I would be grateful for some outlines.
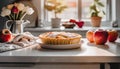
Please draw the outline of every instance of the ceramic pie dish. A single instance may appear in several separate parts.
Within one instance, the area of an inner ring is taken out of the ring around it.
[[[74,44],[62,45],[50,45],[44,44],[40,44],[41,48],[48,49],[63,50],[76,49],[81,47],[81,44]]]

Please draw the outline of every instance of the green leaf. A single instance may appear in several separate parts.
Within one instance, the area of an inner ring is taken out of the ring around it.
[[[96,12],[92,12],[91,17],[98,16],[98,13]]]
[[[104,15],[106,14],[104,13],[106,12],[102,11]]]
[[[97,4],[102,7],[104,7],[104,3],[103,5],[102,2],[98,2]]]
[[[93,6],[90,6],[90,9],[95,11],[96,6],[95,5],[91,5]]]
[[[90,9],[92,10],[93,9],[93,5],[89,7],[91,8]]]
[[[100,0],[95,0],[93,1],[98,2]]]
[[[55,13],[61,13],[65,8],[66,10],[67,6],[61,6],[57,8],[56,7]]]
[[[51,11],[55,9],[54,6],[47,5],[43,5],[45,6],[43,7],[49,11]]]

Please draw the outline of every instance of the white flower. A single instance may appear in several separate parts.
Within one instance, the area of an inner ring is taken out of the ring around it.
[[[3,6],[2,11],[6,9],[6,7],[4,7]]]
[[[103,12],[99,12],[98,15],[98,16],[103,17],[104,16]]]
[[[18,10],[21,11],[25,8],[24,4],[20,3],[17,5]]]
[[[26,11],[26,14],[30,15],[34,13],[34,10],[32,8],[28,8]]]
[[[8,16],[11,14],[11,10],[7,9],[4,8],[1,13],[2,18],[3,17]]]
[[[30,7],[28,6],[24,8],[23,12],[27,12],[25,13],[29,15],[33,14],[34,10]]]
[[[8,5],[7,4],[7,9],[11,10],[12,9],[14,5],[12,4]]]

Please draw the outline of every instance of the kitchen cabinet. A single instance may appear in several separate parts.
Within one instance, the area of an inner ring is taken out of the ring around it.
[[[1,67],[0,68],[1,69],[99,69],[100,65],[99,67],[99,64],[78,64],[66,63],[68,64],[64,63],[66,64],[62,63],[61,64],[57,63],[53,64],[49,63],[39,64],[40,63],[36,64],[8,64],[4,65]]]

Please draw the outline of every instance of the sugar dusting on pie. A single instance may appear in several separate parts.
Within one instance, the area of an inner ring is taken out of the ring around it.
[[[46,44],[60,45],[73,44],[78,44],[80,42],[81,36],[80,34],[67,32],[47,32],[45,33],[44,33],[40,35],[39,36],[43,43]]]

